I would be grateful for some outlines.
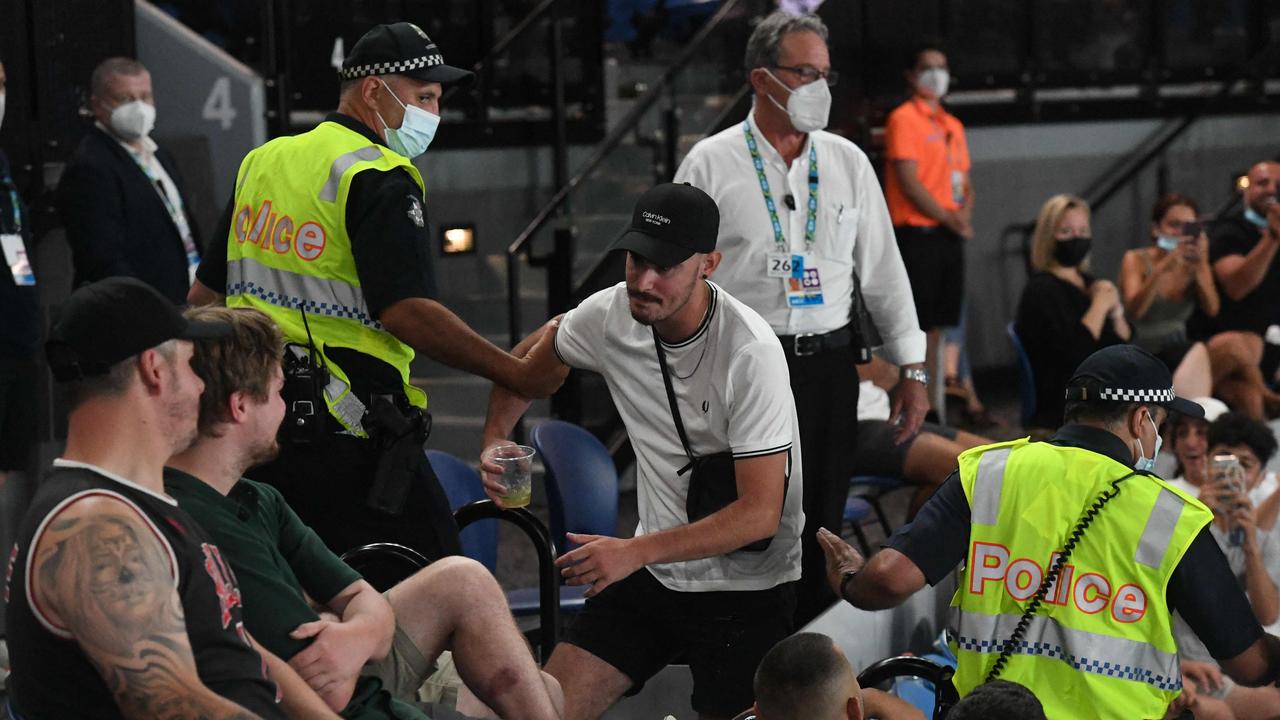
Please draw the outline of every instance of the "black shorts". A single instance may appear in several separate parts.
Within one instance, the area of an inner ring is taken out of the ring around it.
[[[681,656],[687,660],[693,676],[692,708],[703,715],[731,717],[753,705],[753,677],[760,660],[772,646],[790,634],[795,601],[793,582],[758,591],[677,592],[666,588],[644,567],[590,599],[567,631],[564,641],[577,646],[615,667],[634,682],[627,695],[638,693],[648,679]]]
[[[894,230],[904,265],[910,281],[920,327],[926,331],[958,325],[964,290],[964,239],[946,228],[936,227],[895,226]]]
[[[924,433],[930,433],[954,440],[957,436],[957,430],[925,422],[917,435],[900,444],[895,444],[894,437],[899,428],[883,420],[859,420],[853,451],[854,475],[860,475],[902,478],[907,454],[916,437]]]

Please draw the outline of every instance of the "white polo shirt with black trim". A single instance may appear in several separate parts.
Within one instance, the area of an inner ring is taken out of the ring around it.
[[[789,479],[779,530],[765,552],[738,552],[696,560],[652,565],[647,568],[666,588],[681,591],[760,590],[800,578],[800,533],[803,527],[802,474],[798,426],[785,355],[772,329],[757,313],[711,282],[711,307],[695,335],[676,345],[663,344],[680,412],[694,454],[700,456],[731,450],[736,459],[787,452]],[[569,366],[602,373],[628,432],[637,458],[639,524],[636,536],[688,524],[685,503],[689,474],[676,475],[688,462],[670,411],[651,329],[631,317],[625,282],[592,295],[563,317],[554,343],[557,354]]]

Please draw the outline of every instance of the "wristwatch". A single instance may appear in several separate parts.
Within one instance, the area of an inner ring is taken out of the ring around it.
[[[847,587],[849,582],[860,572],[861,568],[860,569],[847,571],[842,574],[841,580],[839,588],[840,592],[840,598],[843,600],[848,601]]]
[[[900,369],[900,379],[915,381],[925,385],[929,384],[929,376],[928,371],[922,368],[908,368],[904,367]]]

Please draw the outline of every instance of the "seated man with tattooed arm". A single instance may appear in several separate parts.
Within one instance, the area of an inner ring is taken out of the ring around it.
[[[12,667],[6,717],[23,720],[74,718],[230,718],[335,717],[288,665],[266,653],[260,655],[242,623],[239,586],[215,543],[162,489],[164,460],[194,440],[202,383],[191,368],[192,339],[224,335],[229,329],[221,324],[188,322],[159,292],[134,279],[110,278],[77,290],[66,303],[45,351],[56,378],[63,383],[71,406],[67,450],[42,480],[9,557],[5,594],[6,626]]]

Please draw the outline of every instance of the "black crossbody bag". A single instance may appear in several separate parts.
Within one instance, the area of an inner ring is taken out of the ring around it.
[[[676,428],[689,463],[677,471],[678,477],[690,472],[687,495],[685,505],[689,523],[693,523],[718,511],[738,499],[734,459],[730,450],[703,456],[693,456],[679,411],[662,344],[655,329],[653,335],[668,400]],[[769,547],[773,538],[769,537],[752,542],[738,549],[745,552],[763,552]],[[787,489],[784,485],[784,508]]]

